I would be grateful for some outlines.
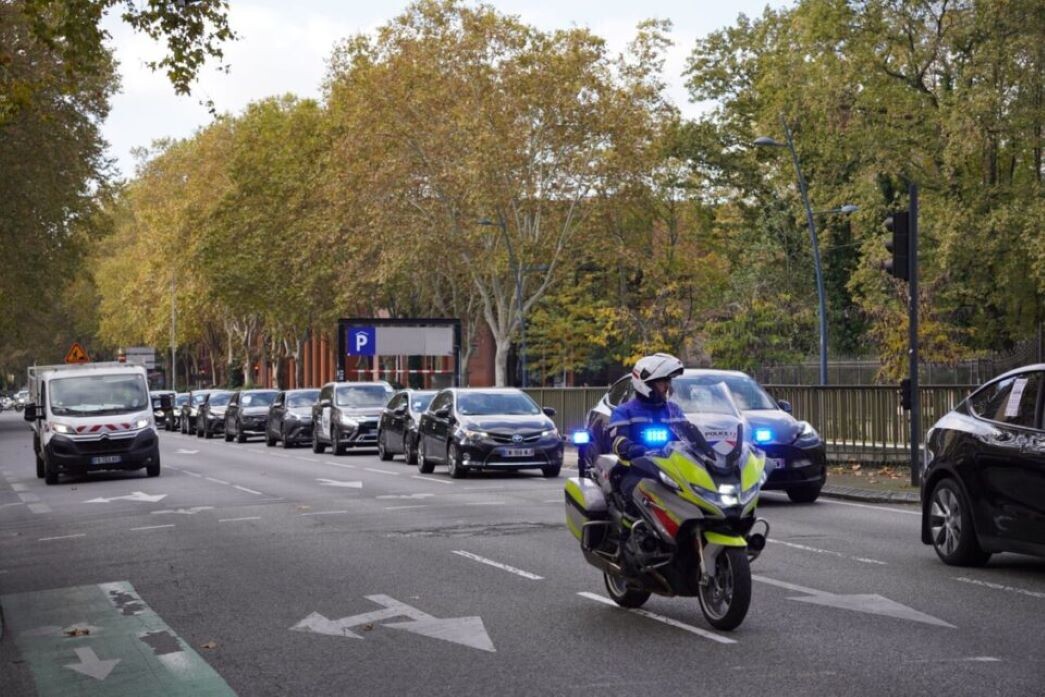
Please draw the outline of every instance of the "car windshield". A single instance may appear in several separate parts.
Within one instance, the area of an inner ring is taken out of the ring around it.
[[[208,406],[226,406],[232,397],[232,393],[212,393],[208,402]]]
[[[290,393],[287,397],[287,407],[294,408],[309,407],[317,404],[319,393],[318,389],[313,391]]]
[[[767,410],[779,408],[769,395],[765,392],[759,384],[749,377],[741,375],[699,375],[697,376],[681,376],[675,379],[672,386],[675,393],[674,400],[682,407],[684,412],[701,411],[687,406],[694,401],[687,395],[695,388],[713,384],[724,384],[732,396],[733,401],[740,410]]]
[[[162,409],[162,398],[160,395],[152,394],[151,399],[152,405],[154,409]]]
[[[503,392],[474,392],[470,393],[460,393],[458,400],[458,410],[463,415],[537,415],[542,412],[535,402],[523,393]]]
[[[274,391],[269,392],[243,393],[241,400],[241,406],[246,407],[258,407],[271,405],[278,393]]]
[[[430,404],[436,393],[434,392],[424,392],[422,393],[415,393],[411,396],[410,403],[411,410],[418,412],[424,411],[428,406]]]
[[[391,395],[391,389],[378,385],[368,385],[364,386],[341,386],[336,388],[336,405],[357,408],[380,407],[385,405]]]
[[[125,375],[103,375],[61,378],[50,381],[50,405],[53,414],[63,416],[89,416],[112,415],[141,411],[147,409],[150,403],[146,382],[142,375]]]
[[[192,396],[192,406],[198,406],[202,404],[205,400],[207,396],[207,393],[194,393]]]
[[[673,391],[672,400],[676,402],[686,414],[722,414],[740,417],[739,410],[727,385],[723,382],[708,384],[701,378],[697,380],[690,380],[680,377],[673,380]]]
[[[188,394],[178,394],[175,399],[175,405],[180,406],[184,405],[188,400]]]

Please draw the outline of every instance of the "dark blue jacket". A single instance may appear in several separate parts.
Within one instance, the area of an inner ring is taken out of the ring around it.
[[[625,461],[632,459],[629,455],[633,445],[643,445],[642,431],[652,426],[663,425],[673,429],[675,424],[687,423],[687,419],[679,406],[673,402],[655,402],[637,396],[615,407],[607,427],[612,452]]]

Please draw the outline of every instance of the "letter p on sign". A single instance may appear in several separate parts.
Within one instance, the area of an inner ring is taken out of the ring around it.
[[[373,327],[353,327],[348,330],[347,345],[347,354],[353,356],[372,356],[376,355],[376,329]]]

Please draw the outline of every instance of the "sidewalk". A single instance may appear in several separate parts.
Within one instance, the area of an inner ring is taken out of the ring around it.
[[[856,465],[842,466],[837,465],[828,467],[827,483],[822,490],[822,495],[834,498],[872,503],[913,504],[920,504],[920,494],[918,488],[910,486],[910,473],[906,468],[889,467],[873,468]],[[576,469],[577,453],[575,448],[567,447],[564,456],[564,468]]]

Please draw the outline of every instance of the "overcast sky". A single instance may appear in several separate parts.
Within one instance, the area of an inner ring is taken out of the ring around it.
[[[132,149],[164,137],[185,138],[211,119],[199,99],[211,98],[219,112],[239,112],[250,101],[288,92],[301,96],[318,97],[331,47],[341,39],[360,32],[370,32],[402,12],[409,3],[405,0],[371,0],[367,2],[323,0],[300,0],[280,3],[273,0],[230,0],[230,23],[241,39],[225,47],[228,74],[219,73],[212,64],[205,67],[193,97],[177,97],[165,76],[145,69],[144,61],[159,54],[161,47],[131,31],[113,16],[105,20],[120,67],[122,90],[115,98],[103,132],[122,175],[133,176]],[[612,50],[620,52],[634,35],[636,24],[646,18],[670,19],[674,25],[672,36],[676,44],[667,61],[666,72],[672,98],[687,116],[698,114],[702,106],[689,103],[680,73],[696,39],[736,21],[737,14],[759,15],[767,4],[776,7],[792,4],[784,0],[492,0],[497,9],[543,29],[585,25],[607,40]]]

